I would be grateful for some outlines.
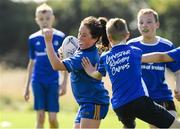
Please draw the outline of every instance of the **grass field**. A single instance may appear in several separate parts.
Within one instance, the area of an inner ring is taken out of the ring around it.
[[[31,111],[3,111],[5,112],[0,112],[1,114],[1,119],[0,117],[1,124],[0,128],[33,128],[35,124],[35,116],[36,118],[35,112]],[[58,118],[60,126],[60,128],[72,128],[73,126],[73,121],[75,117],[75,112],[69,112],[63,111],[59,113]],[[102,121],[100,128],[109,128],[107,129],[114,128],[121,128],[122,126],[122,125],[117,119],[114,113],[110,111],[107,117],[103,120]],[[138,120],[137,123],[137,128],[148,128],[148,125],[143,122]],[[46,123],[45,127],[48,128],[48,123],[46,118]]]
[[[32,95],[29,102],[25,102],[23,99],[23,94],[26,75],[26,71],[23,69],[10,69],[4,66],[0,65],[0,128],[33,128],[35,124],[36,116],[36,115],[32,108],[33,106]],[[68,81],[68,91],[66,95],[60,98],[61,111],[58,115],[58,119],[60,123],[60,127],[63,128],[71,128],[73,127],[73,123],[75,116],[76,110],[77,112],[78,107],[72,95],[71,89]],[[109,113],[108,113],[107,117],[103,120],[101,124],[101,128],[118,128],[122,127],[121,123],[118,120],[115,114],[110,107]],[[147,124],[139,120],[137,120],[137,128],[148,128]],[[108,78],[104,78],[105,85],[106,85],[108,90],[110,91],[110,96],[111,94],[111,86]],[[172,76],[168,76],[168,82],[172,86],[172,90],[174,87],[174,77]],[[179,102],[178,104],[176,101],[177,105],[178,113],[180,113],[180,107],[178,107]],[[46,119],[46,123],[45,127],[48,128],[48,123]]]

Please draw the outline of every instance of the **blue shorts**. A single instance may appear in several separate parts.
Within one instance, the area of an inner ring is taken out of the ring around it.
[[[85,118],[90,119],[99,120],[104,119],[108,112],[109,105],[102,105],[90,103],[83,103],[85,104],[81,104],[79,108],[78,112],[76,116],[75,123],[80,123],[81,119],[81,118]]]
[[[48,84],[48,85],[36,82],[34,82],[33,81],[32,86],[34,97],[34,109],[37,110],[44,110],[50,112],[59,112],[59,87],[58,83]]]

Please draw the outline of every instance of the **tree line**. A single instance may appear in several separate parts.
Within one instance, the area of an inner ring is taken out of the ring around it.
[[[139,9],[144,8],[150,8],[154,9],[159,13],[160,23],[160,28],[158,31],[158,35],[167,38],[173,42],[176,46],[180,46],[180,26],[179,22],[180,16],[180,4],[179,0],[165,0],[167,1],[159,0],[98,0],[48,0],[47,3],[53,8],[56,19],[54,27],[62,31],[67,35],[77,35],[80,22],[84,17],[90,16],[94,16],[98,17],[103,16],[108,18],[119,17],[127,20],[131,34],[130,38],[135,37],[139,35],[137,28],[137,23],[136,16]],[[10,0],[0,0],[0,47],[0,63],[6,62],[9,66],[26,67],[28,59],[28,46],[27,44],[29,35],[35,32],[39,29],[34,20],[35,8],[41,3],[27,2],[14,2]]]

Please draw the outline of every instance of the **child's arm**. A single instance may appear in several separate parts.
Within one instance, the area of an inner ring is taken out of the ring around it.
[[[62,96],[66,94],[67,90],[67,82],[68,78],[67,80],[68,76],[68,72],[66,71],[62,71],[60,72],[61,74],[60,83],[59,87],[60,85],[59,90],[59,95]]]
[[[27,75],[26,83],[25,87],[24,96],[25,101],[28,101],[30,97],[30,87],[29,89],[30,85],[29,87],[30,83],[31,77],[34,65],[34,60],[30,59],[28,64],[27,71],[28,72]]]
[[[82,65],[88,75],[98,80],[101,80],[102,78],[101,72],[100,74],[97,70],[96,72],[97,66],[97,65],[96,63],[95,67],[91,64],[90,60],[86,57],[85,56],[82,60]]]
[[[42,30],[44,35],[45,41],[46,46],[47,50],[48,57],[52,66],[54,70],[58,70],[62,71],[67,69],[66,68],[62,62],[60,58],[59,59],[55,52],[52,44],[53,30],[51,29],[45,29],[43,30]]]
[[[175,71],[176,81],[176,87],[174,91],[175,98],[178,99],[176,100],[180,102],[180,71],[179,69],[176,73]]]
[[[144,63],[148,63],[153,62],[157,63],[155,62],[170,62],[174,61],[169,55],[164,52],[152,52],[154,53],[143,54],[142,56],[142,60],[140,60]]]

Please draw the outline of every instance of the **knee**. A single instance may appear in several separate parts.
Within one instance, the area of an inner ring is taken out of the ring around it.
[[[75,123],[74,125],[74,129],[80,129],[80,123]]]
[[[45,114],[43,113],[39,113],[38,116],[38,120],[37,118],[38,123],[39,123],[43,124],[45,120]]]
[[[176,119],[175,119],[171,126],[169,127],[172,128],[180,128],[180,121]]]
[[[56,125],[57,123],[57,118],[55,117],[49,117],[49,123],[52,125]]]

